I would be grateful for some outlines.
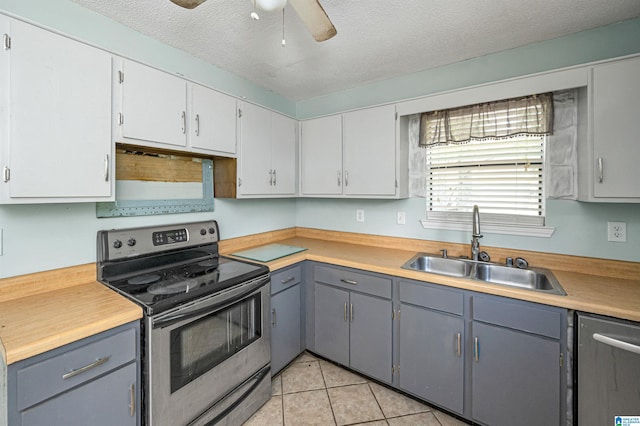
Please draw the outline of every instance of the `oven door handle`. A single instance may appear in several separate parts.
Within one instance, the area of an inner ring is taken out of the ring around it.
[[[164,328],[176,323],[211,312],[214,312],[224,307],[232,304],[244,298],[266,284],[270,283],[270,278],[266,277],[248,286],[248,288],[236,295],[228,299],[226,299],[218,303],[188,312],[184,313],[177,313],[157,320],[153,322],[152,327],[153,329]]]

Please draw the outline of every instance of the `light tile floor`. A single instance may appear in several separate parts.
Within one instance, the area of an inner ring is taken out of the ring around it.
[[[243,426],[338,425],[358,425],[365,424],[369,426],[392,425],[461,426],[466,424],[457,419],[360,376],[305,352],[284,370],[272,379],[272,398]]]

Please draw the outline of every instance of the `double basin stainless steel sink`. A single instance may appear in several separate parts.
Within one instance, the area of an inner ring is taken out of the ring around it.
[[[532,268],[520,269],[514,266],[510,266],[493,263],[474,261],[468,259],[445,257],[430,254],[418,253],[401,267],[407,269],[454,277],[464,278],[494,284],[503,285],[564,296],[566,293],[551,271],[543,268]]]

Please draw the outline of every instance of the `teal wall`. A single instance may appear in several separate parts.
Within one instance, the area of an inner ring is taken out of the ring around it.
[[[167,70],[178,71],[186,77],[293,116],[304,118],[375,104],[416,97],[426,94],[640,51],[640,20],[634,20],[491,55],[342,92],[295,103],[187,54],[153,40],[66,0],[0,0],[0,11],[62,32],[115,52]],[[210,219],[218,219],[223,239],[295,226],[465,243],[471,238],[466,232],[424,230],[417,221],[424,217],[425,205],[424,199],[392,200],[363,200],[285,199],[281,200],[216,200],[215,212],[151,217],[96,219],[94,204],[26,205],[22,206],[0,205],[0,227],[3,231],[3,253],[0,257],[0,278],[95,261],[95,236],[97,230]],[[640,261],[640,205],[618,205],[592,204],[564,201],[549,201],[548,206],[548,224],[557,228],[551,239],[485,234],[482,244],[615,259]],[[624,221],[628,223],[628,244],[606,243],[606,221]],[[395,225],[396,211],[407,211],[407,225]],[[365,223],[355,223],[355,208],[365,208]]]

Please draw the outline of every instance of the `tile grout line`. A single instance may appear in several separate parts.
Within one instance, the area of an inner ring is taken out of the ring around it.
[[[334,421],[334,425],[339,425],[338,424],[331,400],[330,396],[328,392],[328,388],[325,377],[325,374],[321,364],[320,365],[320,360],[317,360],[318,364],[320,370],[324,385],[324,389],[327,396],[327,397]]]

